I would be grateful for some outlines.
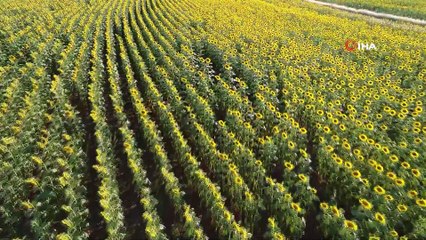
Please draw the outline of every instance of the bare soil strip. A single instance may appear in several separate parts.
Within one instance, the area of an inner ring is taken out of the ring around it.
[[[388,19],[402,21],[409,22],[415,24],[426,26],[426,21],[424,20],[417,19],[390,14],[376,12],[364,9],[358,9],[341,5],[332,3],[327,3],[319,1],[313,0],[305,0],[308,2],[337,9],[346,11],[365,15],[377,18]]]

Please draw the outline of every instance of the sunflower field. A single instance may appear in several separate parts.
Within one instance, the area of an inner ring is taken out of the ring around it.
[[[355,15],[295,0],[1,0],[0,5],[0,239],[13,239],[273,239],[426,239],[426,95],[426,31],[424,27]],[[347,51],[344,44],[349,38],[352,42],[375,44],[375,49]]]

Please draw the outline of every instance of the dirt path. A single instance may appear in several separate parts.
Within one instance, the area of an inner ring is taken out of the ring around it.
[[[332,3],[327,3],[319,1],[313,0],[307,0],[305,1],[320,5],[331,7],[337,9],[346,11],[365,15],[378,18],[396,20],[408,22],[415,24],[426,26],[426,21],[424,20],[416,19],[408,17],[401,16],[390,14],[384,13],[380,13],[364,9],[358,9],[341,5]]]

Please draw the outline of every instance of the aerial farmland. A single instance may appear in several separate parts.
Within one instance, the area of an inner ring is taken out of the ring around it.
[[[0,239],[50,239],[63,240],[86,239],[198,239],[346,239],[426,239],[426,3],[422,0],[358,0],[303,1],[299,0],[1,0],[0,5]]]

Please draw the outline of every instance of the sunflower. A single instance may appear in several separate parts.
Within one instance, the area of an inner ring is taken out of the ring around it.
[[[369,159],[368,162],[370,166],[374,167],[378,164],[377,163],[375,160],[371,159]]]
[[[325,133],[328,133],[326,134],[330,133],[330,128],[327,126],[326,125],[323,129]]]
[[[235,183],[240,186],[242,185],[243,181],[240,177],[236,177],[238,178],[235,178]]]
[[[68,146],[64,146],[63,149],[67,154],[71,154],[74,153],[74,149],[73,148]]]
[[[382,165],[378,164],[375,166],[376,171],[380,172],[384,172],[382,171],[384,170]]]
[[[354,231],[357,231],[358,227],[356,223],[352,221],[348,220],[344,220],[344,225],[345,227],[350,229]]]
[[[292,209],[294,209],[297,213],[298,211],[298,213],[302,211],[302,210],[298,203],[296,203],[292,202],[291,205]]]
[[[361,173],[357,170],[353,171],[352,172],[352,176],[357,179],[361,178]]]
[[[386,175],[389,179],[393,180],[397,178],[395,177],[397,177],[395,173],[391,172],[386,173]]]
[[[401,148],[405,148],[409,145],[405,142],[400,142],[399,145]]]
[[[344,141],[343,146],[346,150],[350,150],[351,148],[350,144],[346,142],[345,143]]]
[[[325,202],[321,202],[320,204],[320,208],[324,210],[325,210],[329,208],[329,205]]]
[[[228,155],[224,153],[219,153],[218,155],[220,159],[225,161],[229,159]]]
[[[394,237],[398,237],[398,235],[399,235],[397,231],[393,230],[391,230],[390,233],[390,235]]]
[[[338,165],[342,165],[343,164],[343,160],[340,158],[338,157],[334,159],[335,161]]]
[[[332,206],[331,209],[333,213],[336,217],[340,217],[340,213],[341,214],[339,210],[336,206]]]
[[[290,170],[290,171],[294,169],[294,165],[291,163],[286,161],[285,163],[284,161],[284,165],[286,169]]]
[[[43,161],[40,157],[36,156],[32,156],[31,158],[33,161],[34,162],[38,165],[39,165],[39,166],[43,164]]]
[[[386,220],[385,215],[382,214],[378,212],[376,213],[375,214],[375,219],[380,223],[384,225],[386,224]]]
[[[405,119],[406,115],[403,113],[398,113],[397,115],[398,119],[402,120]]]
[[[225,214],[225,219],[228,221],[230,221],[232,216],[231,215],[229,211],[225,211],[224,216]]]
[[[287,190],[285,188],[282,184],[278,184],[277,186],[279,191],[283,193]]]
[[[396,162],[400,159],[397,158],[399,157],[395,155],[391,155],[390,158],[390,159],[392,162]]]
[[[414,110],[414,112],[421,113],[423,109],[422,108],[421,106],[417,106]]]
[[[395,199],[391,196],[393,195],[386,194],[388,195],[385,195],[385,199],[388,201],[392,201]]]
[[[398,211],[401,212],[405,212],[409,209],[408,208],[407,206],[403,204],[399,204],[397,207]]]
[[[417,169],[411,169],[412,174],[416,177],[418,177],[416,178],[420,177],[421,174],[419,170]]]
[[[354,149],[354,151],[353,151],[355,155],[361,155],[361,150],[359,149]]]
[[[390,152],[389,148],[385,146],[386,147],[382,147],[382,151],[386,154],[389,154]]]
[[[308,157],[308,154],[305,149],[299,149],[299,151],[305,159],[306,158]]]
[[[423,142],[422,141],[420,138],[415,138],[414,140],[415,144],[419,144]]]
[[[368,200],[364,199],[360,199],[359,201],[361,205],[363,208],[368,210],[372,209],[373,206]]]
[[[400,186],[398,187],[402,187],[406,184],[405,183],[404,179],[400,178],[397,178],[395,181],[396,185]]]
[[[426,200],[424,199],[417,199],[416,202],[417,205],[423,208],[425,208],[426,206]]]
[[[328,152],[332,152],[334,149],[331,145],[327,145],[326,148],[327,153]]]
[[[411,150],[413,151],[410,151],[410,156],[415,159],[417,159],[419,156],[419,152],[418,154],[415,150]]]
[[[347,161],[346,160],[345,164],[344,164],[346,168],[351,169],[353,167],[351,162]]]
[[[367,137],[365,134],[360,134],[359,137],[360,140],[364,142],[367,141],[368,138]]]
[[[408,191],[408,195],[410,198],[414,198],[418,195],[417,191],[413,190],[409,190],[411,191]]]
[[[380,186],[375,186],[374,189],[374,191],[378,194],[382,195],[386,193],[385,189],[384,189]]]
[[[416,121],[413,123],[413,127],[415,127],[420,128],[422,124],[421,123],[421,122]]]
[[[303,174],[298,174],[298,178],[303,182],[307,182],[308,181],[307,177]]]
[[[407,162],[402,162],[401,165],[404,169],[409,169],[410,168],[410,164]]]
[[[279,132],[279,127],[278,126],[274,126],[273,128],[273,132],[274,134],[278,134]]]

